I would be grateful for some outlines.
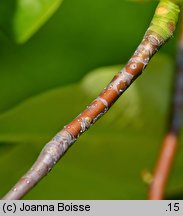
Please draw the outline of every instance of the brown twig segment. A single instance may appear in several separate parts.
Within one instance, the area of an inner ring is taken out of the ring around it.
[[[170,1],[164,0],[159,4],[154,17],[149,28],[146,33],[142,41],[133,55],[125,67],[117,74],[106,88],[102,92],[79,116],[66,126],[44,147],[37,160],[32,167],[17,183],[9,193],[2,199],[19,199],[22,197],[44,177],[64,154],[75,140],[99,119],[103,114],[107,112],[112,105],[119,97],[130,85],[141,73],[145,68],[151,58],[166,41],[171,37],[175,28],[178,17],[179,11],[179,7],[175,4]],[[164,29],[163,34],[160,30],[159,24]],[[158,10],[163,7],[165,11]],[[156,19],[156,22],[153,20]],[[170,26],[170,22],[171,24],[171,29]]]
[[[183,25],[183,18],[182,16],[181,29],[181,35],[178,48],[177,63],[177,71],[175,79],[175,84],[172,104],[171,106],[170,117],[169,121],[170,121],[168,130],[163,142],[163,144],[154,173],[153,181],[152,182],[150,186],[148,197],[148,199],[153,200],[160,200],[164,198],[165,189],[167,184],[168,179],[173,163],[176,153],[178,141],[178,136],[181,128],[182,122],[181,123],[183,104]]]

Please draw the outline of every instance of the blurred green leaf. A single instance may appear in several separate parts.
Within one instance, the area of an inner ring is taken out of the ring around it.
[[[153,2],[151,1],[155,2],[154,1],[158,2],[161,0],[129,0],[127,1],[136,2],[142,2],[144,3],[149,2]],[[183,0],[173,0],[173,2],[179,3],[183,3]]]
[[[45,23],[56,10],[60,5],[62,2],[62,0],[12,0],[2,0],[0,4],[1,7],[0,12],[3,12],[0,16],[0,23],[1,25],[6,31],[7,32],[11,33],[17,43],[24,43]]]
[[[62,5],[47,23],[26,43],[20,46],[15,46],[5,35],[0,34],[0,104],[0,112],[6,111],[27,98],[53,88],[66,85],[70,83],[78,82],[89,70],[105,65],[110,65],[119,64],[126,62],[139,43],[144,33],[147,28],[153,14],[156,3],[149,3],[141,5],[119,0],[96,0],[66,0]],[[4,19],[13,20],[12,15],[15,8],[7,6],[9,2],[10,6],[17,2],[14,0],[2,0],[0,3],[0,18]],[[176,40],[170,40],[166,49],[172,55],[173,51],[172,47]],[[12,28],[7,24],[7,31]],[[2,9],[4,4],[7,8]]]
[[[139,199],[145,199],[147,187],[143,182],[142,177],[144,170],[151,170],[154,164],[161,142],[166,124],[171,86],[171,80],[173,73],[173,63],[169,57],[162,55],[156,55],[144,73],[134,84],[134,88],[130,93],[130,87],[125,93],[102,119],[78,140],[59,163],[48,176],[41,181],[25,198],[30,199]],[[119,66],[113,67],[100,68],[91,72],[79,83],[55,89],[31,98],[9,111],[0,116],[0,141],[13,142],[20,143],[7,151],[6,154],[2,153],[0,158],[1,170],[0,184],[4,186],[0,191],[2,196],[10,187],[33,163],[44,144],[61,128],[81,112],[89,102],[95,98],[97,93],[102,90],[108,79],[111,79],[114,72],[119,69]],[[183,150],[180,149],[171,180],[168,189],[169,192],[182,188],[182,174],[181,170],[182,164]],[[139,102],[137,105],[141,111],[137,114],[140,125],[135,124],[136,118],[134,114],[133,118],[124,111],[136,105],[133,101],[134,99],[134,90]],[[128,124],[123,124],[124,119],[128,119]],[[92,90],[96,85],[96,91]],[[107,120],[112,116],[112,120]]]
[[[22,43],[26,41],[41,27],[56,10],[60,5],[62,2],[62,0],[18,0],[17,2],[16,9],[17,7],[14,17],[13,23],[15,34],[15,39],[18,43]]]
[[[103,67],[93,71],[86,75],[82,81],[77,84],[51,90],[46,93],[32,97],[11,110],[1,115],[0,116],[0,140],[7,141],[12,141],[14,139],[18,139],[14,141],[20,141],[21,135],[23,134],[22,142],[26,140],[31,142],[34,137],[39,137],[40,134],[53,132],[57,127],[60,128],[60,122],[62,122],[64,126],[70,120],[83,110],[85,106],[89,104],[102,90],[119,70],[121,66],[114,66],[110,67]],[[159,55],[150,63],[146,73],[141,76],[128,90],[128,94],[125,92],[121,99],[115,104],[116,110],[109,115],[114,115],[113,121],[119,114],[123,115],[123,119],[125,118],[134,121],[136,114],[139,115],[138,111],[134,113],[133,117],[126,111],[131,111],[135,105],[141,113],[143,104],[143,100],[147,109],[148,113],[143,113],[141,117],[142,122],[146,115],[151,117],[151,107],[158,109],[159,116],[162,116],[166,111],[167,103],[168,105],[169,92],[162,93],[165,89],[169,89],[170,85],[171,72],[173,69],[172,62],[167,56]],[[64,114],[63,116],[61,112],[59,117],[58,114],[61,109]],[[156,89],[154,86],[153,80],[156,80]],[[118,123],[117,127],[126,126]],[[5,135],[9,140],[4,139],[4,135]],[[13,139],[10,138],[12,132]],[[110,116],[103,120],[106,121]],[[147,83],[149,84],[147,89],[146,87]],[[148,100],[150,96],[152,100]],[[71,106],[75,103],[75,107]],[[39,123],[36,119],[40,119]],[[36,121],[36,127],[34,126]],[[27,127],[22,127],[24,125]]]

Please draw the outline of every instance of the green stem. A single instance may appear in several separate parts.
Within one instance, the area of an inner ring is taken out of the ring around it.
[[[157,34],[159,38],[162,42],[164,42],[172,36],[176,26],[176,24],[178,20],[178,15],[180,10],[178,5],[172,2],[174,1],[171,0],[161,0],[155,12],[155,14],[151,22],[150,26],[147,31],[147,34]]]

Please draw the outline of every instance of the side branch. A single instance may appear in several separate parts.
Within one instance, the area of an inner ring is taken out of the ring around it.
[[[80,135],[83,133],[99,119],[103,114],[107,112],[112,105],[119,97],[141,73],[145,68],[151,58],[159,49],[173,34],[178,18],[179,12],[179,8],[176,4],[169,0],[162,0],[157,7],[154,17],[142,41],[133,55],[127,64],[112,80],[109,84],[95,100],[77,117],[73,121],[67,125],[48,143],[45,146],[41,152],[37,160],[32,167],[2,199],[20,199],[44,177],[53,167]]]
[[[180,40],[178,45],[177,64],[175,82],[174,90],[173,99],[171,107],[169,123],[169,127],[164,139],[161,151],[155,168],[153,180],[150,186],[148,197],[151,200],[158,200],[163,199],[167,182],[176,153],[179,133],[182,125],[181,118],[182,118],[183,100],[183,26],[182,28],[183,22],[183,18],[182,16],[181,27],[181,31]]]

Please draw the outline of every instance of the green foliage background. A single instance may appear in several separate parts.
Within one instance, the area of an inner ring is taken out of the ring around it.
[[[0,93],[0,197],[4,194],[33,163],[44,145],[56,132],[80,113],[97,95],[112,78],[119,69],[128,59],[140,41],[152,17],[157,2],[138,3],[118,0],[66,0],[62,1],[56,0],[1,0],[0,5]],[[60,161],[49,175],[40,182],[25,198],[30,199],[145,199],[148,187],[144,181],[144,173],[152,172],[166,127],[174,73],[175,51],[177,37],[174,37],[153,59],[144,73],[100,121],[81,137]],[[180,146],[167,190],[168,198],[182,198],[183,182],[182,184],[183,151]]]

